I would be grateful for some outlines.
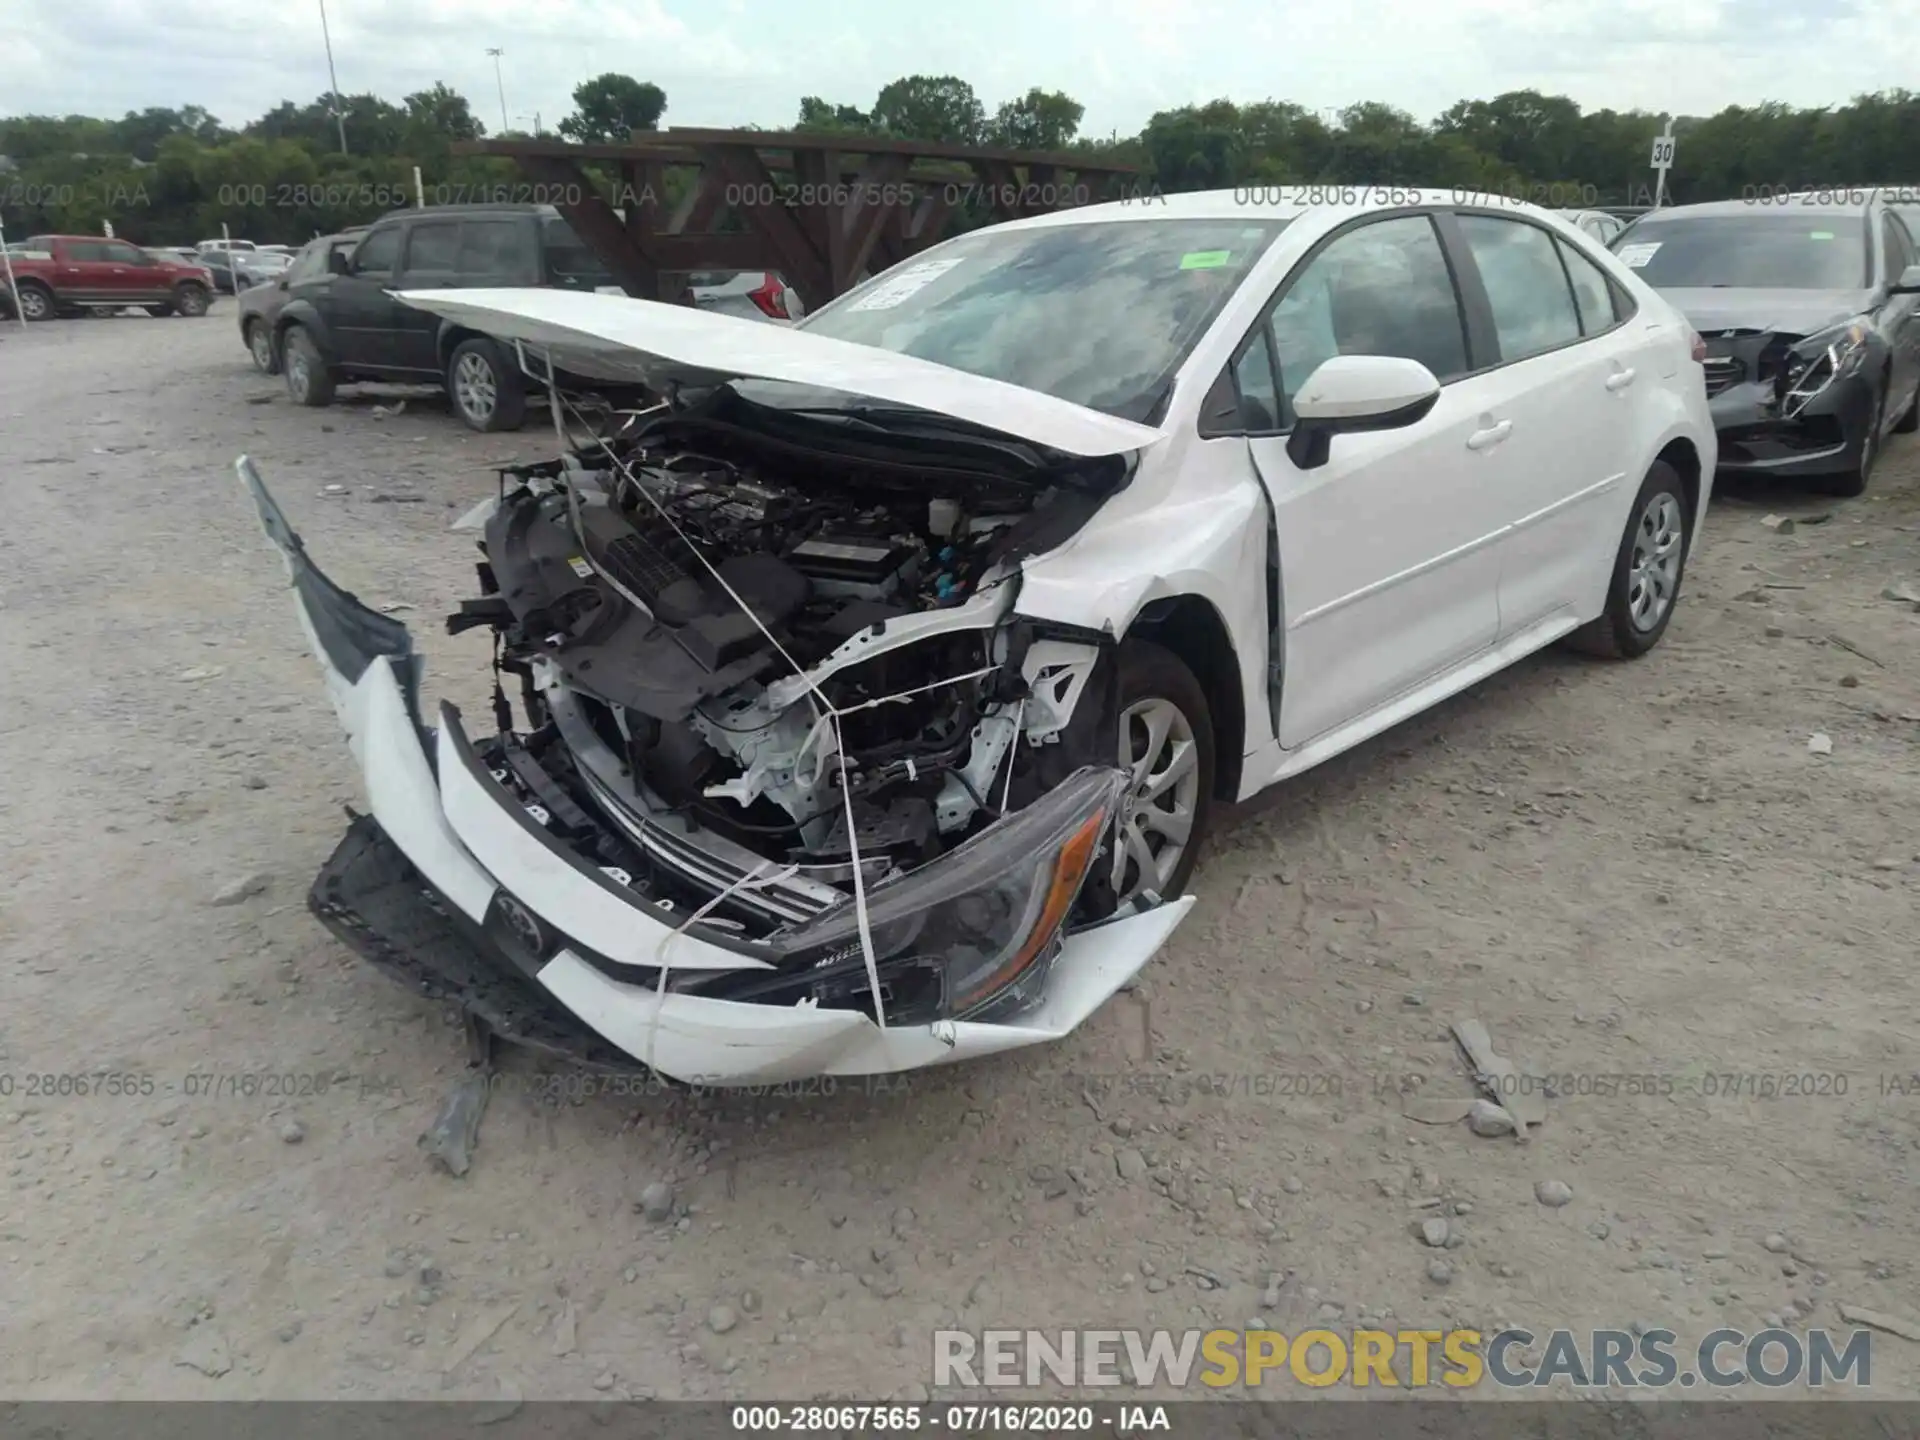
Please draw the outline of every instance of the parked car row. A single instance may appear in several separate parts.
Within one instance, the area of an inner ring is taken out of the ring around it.
[[[612,275],[553,206],[521,205],[427,207],[394,212],[371,225],[314,240],[269,280],[239,286],[238,323],[242,340],[260,371],[283,375],[291,398],[305,406],[326,406],[339,385],[365,381],[443,384],[461,421],[478,431],[508,430],[524,423],[531,384],[508,348],[480,330],[450,322],[394,298],[401,289],[550,288],[588,293],[623,293]],[[776,276],[751,271],[737,275],[702,273],[687,277],[686,298],[700,309],[785,324],[805,312],[799,297]],[[248,274],[251,258],[232,255],[233,276]]]
[[[195,318],[208,313],[216,284],[208,268],[162,251],[144,250],[124,240],[94,236],[37,235],[7,249],[13,281],[9,292],[0,273],[0,312],[37,322],[103,309],[111,311],[137,306],[156,316],[177,315]]]
[[[1914,239],[1920,205],[1890,203],[1886,191],[1833,191],[1778,197],[1768,204],[1734,201],[1664,208],[1639,217],[1611,245],[1624,264],[1677,305],[1706,340],[1705,381],[1719,440],[1722,473],[1768,475],[1805,482],[1841,497],[1864,493],[1887,435],[1920,430],[1920,248]]]

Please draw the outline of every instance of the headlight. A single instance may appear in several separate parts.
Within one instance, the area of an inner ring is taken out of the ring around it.
[[[1061,929],[1110,827],[1128,778],[1118,769],[1087,766],[1035,803],[918,870],[876,886],[867,894],[868,923],[883,986],[896,995],[887,1008],[889,1023],[924,1023],[943,1018],[974,1018],[1021,1005],[1036,993],[1057,950]],[[778,937],[775,943],[791,957],[815,956],[812,972],[866,986],[864,956],[853,906],[844,906],[829,917]]]
[[[1863,316],[1797,343],[1789,356],[1784,374],[1785,394],[1782,401],[1783,415],[1792,419],[1813,399],[1837,381],[1857,371],[1866,356],[1872,332]]]

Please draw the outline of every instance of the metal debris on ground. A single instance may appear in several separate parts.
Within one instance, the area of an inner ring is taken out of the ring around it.
[[[417,1144],[433,1164],[456,1178],[465,1176],[470,1168],[480,1126],[492,1091],[490,1070],[475,1067],[450,1091],[430,1128],[419,1137]]]
[[[1816,732],[1810,736],[1807,742],[1807,748],[1810,753],[1817,755],[1829,755],[1833,753],[1833,743],[1830,737],[1823,732]]]
[[[1760,521],[1762,526],[1779,534],[1791,534],[1796,527],[1794,519],[1776,514],[1769,514]]]
[[[1543,1124],[1546,1117],[1545,1099],[1541,1088],[1533,1078],[1523,1074],[1514,1063],[1494,1050],[1488,1030],[1478,1019],[1470,1018],[1453,1023],[1451,1031],[1469,1067],[1474,1081],[1512,1119],[1516,1138],[1525,1141],[1530,1128]]]

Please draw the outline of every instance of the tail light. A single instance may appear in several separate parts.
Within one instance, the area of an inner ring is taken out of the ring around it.
[[[1691,357],[1694,363],[1704,363],[1707,358],[1707,346],[1705,340],[1698,332],[1690,331],[1691,339]]]
[[[786,288],[781,280],[773,273],[766,273],[760,286],[749,293],[749,297],[764,314],[773,319],[785,320],[791,318],[786,303]]]

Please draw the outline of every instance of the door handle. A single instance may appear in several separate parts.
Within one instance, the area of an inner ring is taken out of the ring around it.
[[[1490,427],[1473,432],[1468,438],[1466,444],[1469,449],[1477,451],[1489,449],[1506,439],[1512,430],[1512,421],[1503,420]]]
[[[1632,384],[1637,373],[1632,367],[1617,371],[1609,376],[1605,383],[1607,389],[1611,392],[1620,392]]]

